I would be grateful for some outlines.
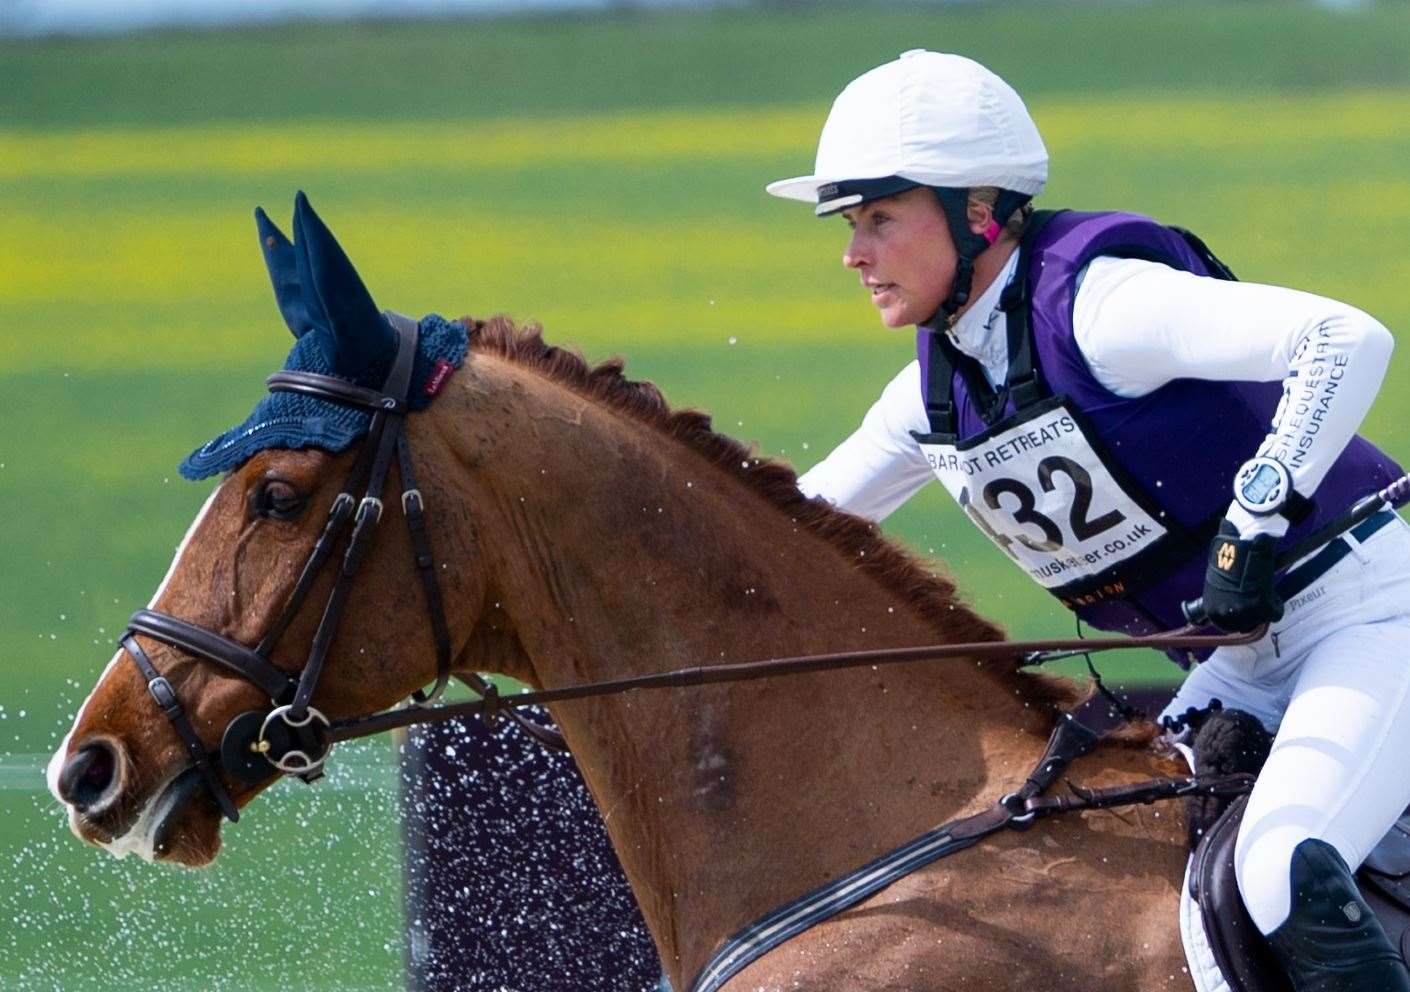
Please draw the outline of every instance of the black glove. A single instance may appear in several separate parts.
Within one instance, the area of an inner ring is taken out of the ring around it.
[[[1259,535],[1249,540],[1240,539],[1237,526],[1225,519],[1211,544],[1203,594],[1204,610],[1210,621],[1221,630],[1233,633],[1251,632],[1261,624],[1282,619],[1285,604],[1274,588],[1277,538],[1270,535]]]

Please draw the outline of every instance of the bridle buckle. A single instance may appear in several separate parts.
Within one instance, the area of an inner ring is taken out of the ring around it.
[[[169,713],[174,709],[179,709],[179,702],[173,688],[165,677],[160,675],[148,681],[147,687],[152,697],[164,712]]]
[[[365,495],[358,507],[357,514],[357,522],[361,524],[366,515],[372,514],[373,524],[379,523],[383,512],[383,502],[379,497]]]

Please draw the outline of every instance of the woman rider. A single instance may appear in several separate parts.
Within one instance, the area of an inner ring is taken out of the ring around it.
[[[1280,576],[1275,551],[1402,474],[1392,460],[1355,433],[1383,378],[1393,343],[1384,326],[1350,306],[1297,291],[1239,282],[1193,235],[1129,213],[1033,212],[1029,202],[1046,184],[1048,154],[1017,93],[983,66],[957,56],[914,50],[855,79],[837,98],[821,134],[814,175],[771,183],[769,193],[816,204],[819,217],[840,213],[852,231],[842,261],[856,272],[887,328],[916,327],[918,356],[887,385],[857,431],[798,481],[804,491],[871,519],[883,519],[934,476],[1007,555],[1084,620],[1103,629],[1147,634],[1181,625],[1180,601],[1202,594],[1214,624],[1227,631],[1271,630],[1253,645],[1218,649],[1189,676],[1167,713],[1220,701],[1253,714],[1277,737],[1251,795],[1236,847],[1236,874],[1244,903],[1298,990],[1410,990],[1410,974],[1358,893],[1351,874],[1410,802],[1403,760],[1410,744],[1410,528],[1388,509]]]

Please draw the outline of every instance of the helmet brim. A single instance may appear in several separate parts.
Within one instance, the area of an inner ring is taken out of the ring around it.
[[[814,175],[781,180],[768,184],[765,188],[771,195],[815,204],[815,214],[820,217],[830,215],[857,205],[897,194],[921,185],[915,180],[893,175],[860,178],[832,179]]]

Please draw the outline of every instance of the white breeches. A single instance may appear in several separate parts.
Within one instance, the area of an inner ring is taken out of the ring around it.
[[[1240,891],[1253,921],[1265,935],[1274,931],[1290,912],[1289,871],[1293,849],[1306,838],[1317,838],[1332,845],[1354,871],[1410,803],[1410,526],[1398,518],[1358,545],[1328,572],[1288,602],[1286,615],[1265,638],[1249,646],[1220,649],[1190,674],[1165,713],[1173,715],[1216,698],[1226,707],[1249,711],[1276,735],[1270,756],[1252,792],[1237,841],[1235,866]]]

